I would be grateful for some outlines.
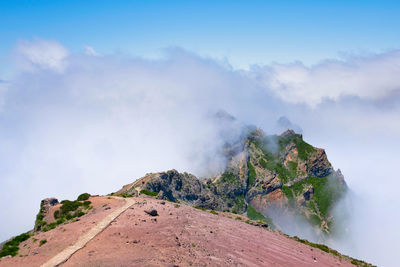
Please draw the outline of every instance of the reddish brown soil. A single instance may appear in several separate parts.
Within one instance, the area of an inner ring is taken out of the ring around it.
[[[136,198],[137,202],[128,209],[82,249],[76,252],[63,266],[189,266],[224,266],[228,265],[239,266],[355,266],[334,256],[295,241],[279,233],[255,226],[250,225],[240,220],[235,220],[236,215],[228,214],[214,215],[207,211],[198,210],[188,206],[167,202],[163,206],[160,200],[148,198]],[[90,198],[95,208],[89,214],[82,217],[80,221],[60,226],[48,232],[35,235],[38,241],[32,243],[32,238],[21,245],[20,254],[28,256],[4,259],[0,260],[0,266],[39,266],[48,260],[74,241],[118,205],[122,205],[123,200],[107,199],[107,197]],[[143,211],[154,207],[160,215],[154,218]],[[47,243],[38,248],[38,244],[41,239],[47,239]],[[112,209],[107,210],[102,206],[107,203]],[[226,216],[235,216],[230,219]]]

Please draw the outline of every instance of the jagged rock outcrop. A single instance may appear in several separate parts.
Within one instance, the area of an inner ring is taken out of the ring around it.
[[[125,186],[115,194],[121,194],[126,196],[126,192],[138,192],[144,194],[148,194],[155,193],[158,198],[173,201],[184,201],[196,206],[217,210],[221,210],[224,208],[225,204],[221,198],[210,190],[205,183],[201,182],[196,176],[186,173],[180,173],[175,170],[171,170],[166,172],[148,174],[144,177],[131,184]]]
[[[59,203],[58,199],[54,198],[46,198],[41,201],[39,213],[37,215],[35,223],[34,230],[36,231],[40,230],[41,226],[42,226],[41,223],[42,219],[47,216],[49,212],[51,207],[56,205]]]

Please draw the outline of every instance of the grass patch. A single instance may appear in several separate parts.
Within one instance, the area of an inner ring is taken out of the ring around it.
[[[248,182],[249,186],[253,185],[255,183],[256,179],[256,174],[254,166],[251,164],[250,159],[247,163],[248,169]]]
[[[46,232],[55,228],[56,228],[57,224],[56,222],[52,222],[54,223],[47,224],[41,229],[43,230],[41,231]]]
[[[5,243],[0,251],[0,258],[9,255],[13,257],[17,255],[19,250],[19,245],[24,241],[28,240],[31,236],[31,234],[29,233],[24,233],[15,237],[9,241]]]
[[[198,206],[192,206],[196,209],[200,209],[198,210],[206,211],[206,209]]]
[[[234,204],[232,208],[232,213],[236,214],[241,213],[243,212],[245,204],[244,197],[243,195],[239,196],[234,199]]]
[[[39,246],[41,246],[45,244],[46,242],[47,244],[47,240],[45,239],[44,239],[39,242]]]
[[[346,255],[343,255],[336,250],[332,249],[327,246],[323,244],[314,243],[304,239],[302,239],[296,236],[293,237],[290,237],[293,239],[299,242],[307,245],[321,250],[327,253],[329,253],[337,257],[346,259],[347,260],[351,263],[357,266],[366,266],[370,267],[375,266],[364,261],[353,258]]]
[[[247,217],[252,220],[266,220],[266,218],[263,214],[258,212],[250,205],[248,205],[247,208]]]
[[[151,191],[144,189],[139,192],[142,194],[144,194],[150,196],[156,196],[159,194],[156,192]]]
[[[242,220],[242,217],[238,216],[234,219],[237,220]]]
[[[282,189],[283,193],[289,198],[287,199],[293,199],[293,193],[297,196],[303,193],[304,189],[307,185],[312,185],[314,189],[313,197],[311,201],[313,201],[318,205],[318,209],[322,216],[326,218],[329,214],[330,210],[337,199],[339,199],[345,192],[345,188],[340,181],[341,180],[328,176],[326,177],[310,177],[298,182],[294,183],[291,187],[283,186]]]
[[[215,215],[219,215],[218,212],[217,212],[213,210],[211,210],[210,213]]]
[[[238,185],[240,184],[239,177],[236,175],[230,172],[224,172],[221,177],[220,179],[220,183],[226,183],[231,184]]]
[[[280,138],[279,141],[280,150],[283,151],[287,145],[293,142],[296,146],[298,153],[298,157],[303,160],[307,159],[309,155],[316,152],[316,148],[307,143],[303,140],[301,135],[297,134],[292,134],[294,135],[290,135]]]
[[[298,155],[300,159],[306,160],[309,154],[316,152],[316,149],[312,146],[304,141],[302,138],[298,137],[294,139],[294,144],[295,142],[298,151]]]

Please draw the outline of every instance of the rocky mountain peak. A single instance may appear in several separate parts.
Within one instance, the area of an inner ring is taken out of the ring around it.
[[[288,130],[280,135],[267,135],[260,129],[256,128],[242,139],[233,144],[228,144],[225,149],[228,162],[224,171],[214,177],[210,177],[202,180],[191,174],[179,172],[175,170],[147,175],[131,184],[125,186],[115,194],[128,196],[136,194],[149,194],[172,201],[182,201],[199,207],[242,214],[247,214],[251,211],[257,212],[266,220],[270,220],[269,216],[273,218],[277,208],[284,213],[298,214],[305,217],[310,223],[328,234],[335,219],[329,214],[335,202],[343,195],[347,188],[343,176],[339,170],[335,171],[330,163],[324,150],[312,146],[304,141],[301,134],[297,134],[292,130]]]

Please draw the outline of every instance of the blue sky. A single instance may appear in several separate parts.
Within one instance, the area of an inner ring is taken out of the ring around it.
[[[57,40],[73,51],[79,51],[85,45],[89,45],[102,54],[120,51],[139,56],[158,56],[164,47],[179,46],[202,55],[222,59],[227,58],[235,67],[244,67],[256,63],[269,63],[273,61],[285,63],[297,60],[312,64],[326,58],[333,58],[348,53],[377,53],[399,48],[400,40],[400,3],[395,1],[293,1],[286,0],[274,1],[103,1],[75,1],[41,0],[29,1],[14,0],[0,2],[0,55],[8,54],[18,40],[40,38]]]

